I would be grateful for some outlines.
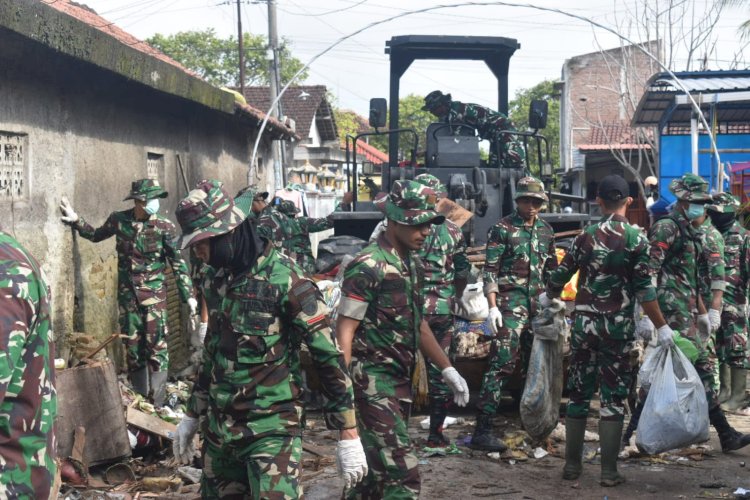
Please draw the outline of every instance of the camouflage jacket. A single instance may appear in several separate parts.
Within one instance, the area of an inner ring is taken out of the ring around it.
[[[95,229],[81,217],[74,226],[83,238],[97,242],[116,236],[116,249],[118,257],[118,287],[121,293],[134,293],[139,304],[143,306],[153,305],[166,299],[166,286],[164,272],[168,260],[174,272],[179,292],[183,301],[192,296],[192,283],[186,263],[177,249],[174,242],[176,231],[173,223],[158,214],[152,215],[145,221],[135,220],[134,209],[124,211],[111,213],[104,225]]]
[[[295,217],[293,218],[288,218],[290,237],[282,241],[282,247],[287,250],[287,254],[291,256],[299,254],[312,256],[312,249],[309,234],[324,231],[333,227],[333,223],[332,219],[327,218]]]
[[[421,284],[423,273],[420,260],[413,255],[405,262],[382,233],[378,238],[377,243],[365,247],[346,268],[341,288],[341,298],[337,314],[360,321],[353,340],[351,369],[356,398],[381,397],[394,397],[404,400],[411,400],[411,375],[415,364],[422,313]]]
[[[50,318],[50,295],[37,262],[9,235],[0,230],[0,316],[2,320],[0,331],[0,423],[0,497],[5,498],[48,498],[57,468],[54,458],[56,454],[53,426],[57,411],[57,402],[53,362],[55,354]]]
[[[725,290],[725,264],[724,255],[725,243],[722,235],[713,225],[709,217],[706,217],[704,221],[698,229],[700,233],[702,249],[702,257],[699,261],[699,283],[700,291],[704,304],[707,309],[710,307],[712,300],[712,294],[714,290]]]
[[[284,433],[299,435],[302,431],[302,390],[299,356],[301,344],[306,343],[321,381],[322,390],[327,399],[324,408],[327,426],[333,430],[356,427],[351,380],[346,372],[343,355],[336,345],[329,325],[328,310],[316,285],[304,276],[300,267],[269,243],[264,253],[245,274],[228,277],[220,308],[210,321],[201,370],[187,406],[192,413],[207,415],[207,438],[217,443]]]
[[[465,103],[453,100],[447,118],[448,123],[462,122],[475,128],[482,139],[493,141],[498,141],[502,157],[500,166],[516,168],[523,166],[525,159],[525,150],[518,136],[504,131],[515,131],[516,129],[506,115],[477,104]],[[497,163],[494,146],[490,150],[491,163]]]
[[[269,240],[279,248],[283,248],[284,242],[290,240],[293,236],[291,220],[288,216],[284,215],[271,205],[267,205],[258,216],[258,231],[259,235]]]
[[[444,224],[432,225],[430,233],[420,249],[416,253],[421,259],[424,266],[424,276],[422,293],[425,304],[424,309],[424,314],[443,315],[449,315],[453,313],[453,303],[456,292],[455,279],[467,279],[471,266],[465,253],[466,247],[463,235],[459,227],[446,218]]]
[[[499,309],[509,311],[520,305],[524,305],[530,314],[535,313],[537,297],[542,292],[550,274],[557,266],[557,262],[554,244],[554,233],[550,225],[538,217],[533,226],[526,226],[522,218],[515,212],[505,217],[489,230],[486,251],[486,261],[483,273],[484,293],[497,292],[497,304]]]
[[[697,309],[698,279],[698,268],[700,260],[704,258],[700,233],[681,212],[676,212],[669,216],[656,221],[649,231],[649,267],[652,278],[655,282],[660,309],[672,328],[683,329],[689,326],[681,323],[692,315]]]
[[[736,221],[723,235],[724,242],[725,282],[726,286],[723,298],[723,310],[734,314],[744,315],[745,307],[747,300],[748,287],[750,286],[750,233]]]
[[[551,274],[547,286],[547,292],[550,297],[559,297],[565,285],[576,272],[580,270],[575,306],[576,311],[605,315],[609,327],[609,333],[613,339],[630,340],[634,333],[634,301],[645,302],[656,300],[656,293],[652,284],[648,266],[649,260],[649,246],[646,237],[640,230],[629,224],[626,218],[615,214],[604,216],[598,223],[587,226],[583,233],[576,237],[571,247],[556,270]]]

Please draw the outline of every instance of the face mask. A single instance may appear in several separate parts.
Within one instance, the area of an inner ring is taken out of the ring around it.
[[[156,214],[159,210],[160,205],[158,199],[150,199],[146,204],[144,208],[145,212],[149,214],[150,215]]]
[[[704,215],[705,211],[704,205],[700,204],[690,203],[688,208],[685,212],[686,217],[691,221],[699,218]]]

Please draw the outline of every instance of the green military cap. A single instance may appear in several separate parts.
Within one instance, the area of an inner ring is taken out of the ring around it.
[[[670,182],[669,189],[679,200],[694,202],[700,202],[704,203],[713,201],[708,191],[708,183],[701,177],[692,173],[688,173],[679,178],[674,179]]]
[[[516,186],[516,193],[514,199],[517,200],[522,197],[527,197],[540,199],[546,202],[549,201],[542,181],[534,177],[527,176],[520,179],[519,180]]]
[[[717,193],[712,196],[713,202],[706,206],[707,210],[722,213],[736,213],[740,207],[740,203],[738,198],[729,193],[723,192],[721,193]]]
[[[442,224],[446,218],[435,211],[435,204],[437,200],[437,193],[430,188],[415,181],[409,180],[400,180],[395,182],[385,204],[385,214],[387,218],[406,225],[418,225],[429,222],[436,224]]]
[[[447,194],[446,188],[438,178],[431,174],[424,173],[416,176],[414,180],[422,184],[431,188],[437,193],[439,197],[445,197]]]
[[[262,201],[267,199],[269,193],[266,191],[262,191],[256,186],[247,186],[241,189],[234,198],[234,202],[237,207],[245,213],[252,214],[252,210],[251,210],[253,201]]]
[[[127,197],[123,201],[129,200],[130,199],[144,201],[157,198],[164,198],[168,196],[168,192],[164,191],[157,180],[148,178],[146,179],[140,179],[132,182],[131,187],[131,191]]]
[[[220,181],[214,180],[203,180],[179,203],[176,212],[176,216],[182,230],[182,235],[179,240],[178,244],[181,249],[203,240],[229,232],[243,222],[248,217],[248,211],[236,206],[233,200],[226,191]]]
[[[293,202],[289,200],[285,200],[281,199],[278,207],[278,211],[288,216],[292,217],[300,212],[299,208]]]
[[[441,90],[436,90],[429,93],[424,99],[424,106],[420,109],[428,111],[442,104],[449,104],[452,100],[451,94],[443,94]]]

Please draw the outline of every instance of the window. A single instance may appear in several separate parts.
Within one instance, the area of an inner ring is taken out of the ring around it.
[[[28,136],[24,134],[0,131],[0,201],[14,201],[27,199],[27,152]]]
[[[150,152],[147,155],[147,164],[146,162],[147,170],[147,178],[156,180],[163,183],[164,163],[164,155]]]

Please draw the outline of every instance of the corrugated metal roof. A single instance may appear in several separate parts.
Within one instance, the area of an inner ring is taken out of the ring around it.
[[[691,105],[677,102],[678,96],[685,94],[673,76],[667,73],[658,73],[651,77],[642,96],[632,120],[632,126],[655,126],[660,124],[665,114],[670,113],[666,120],[670,123],[689,123],[692,113]],[[750,91],[750,70],[679,72],[675,74],[680,83],[685,87],[705,111],[709,109],[710,103],[702,102],[701,95],[729,94]],[[719,121],[728,122],[737,122],[750,121],[750,100],[730,103],[722,103],[715,105]]]

